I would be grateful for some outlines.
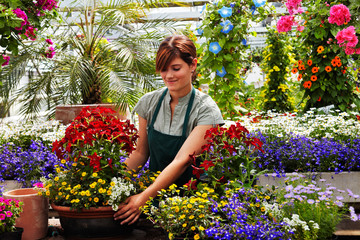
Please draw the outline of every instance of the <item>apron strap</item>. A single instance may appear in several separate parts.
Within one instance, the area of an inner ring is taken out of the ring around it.
[[[186,137],[186,134],[188,125],[189,117],[192,107],[194,100],[195,94],[195,90],[193,86],[192,91],[192,93],[189,101],[186,113],[184,120],[182,136],[185,137]]]
[[[156,108],[155,112],[154,112],[150,126],[152,128],[154,124],[156,119],[161,106],[163,100],[168,90],[168,89],[167,87],[161,96]]]

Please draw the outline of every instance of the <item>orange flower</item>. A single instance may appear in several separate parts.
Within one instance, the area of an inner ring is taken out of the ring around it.
[[[335,59],[332,59],[331,63],[333,67],[336,67],[336,63],[339,62]]]
[[[324,47],[323,46],[319,46],[317,49],[317,51],[319,54],[323,52],[324,51]]]
[[[293,68],[291,72],[294,74],[295,74],[299,71],[298,70],[297,68]]]
[[[317,80],[317,76],[316,75],[312,75],[310,79],[312,81],[316,81]]]
[[[312,82],[310,81],[305,81],[307,82],[304,82],[303,86],[305,87],[303,88],[307,88],[310,89],[312,84]]]
[[[313,67],[312,70],[313,73],[317,73],[319,69],[318,67]]]
[[[298,60],[298,65],[302,65],[303,63],[303,61],[302,60]]]
[[[297,79],[298,79],[299,82],[301,80],[303,75],[301,74],[299,74]]]
[[[326,66],[325,69],[328,73],[329,72],[333,69],[329,66]]]
[[[339,56],[335,56],[335,58],[333,58],[337,61],[341,61],[340,60]]]
[[[338,61],[336,64],[336,66],[341,67],[342,65],[341,61]]]
[[[317,102],[321,101],[321,96],[320,96],[317,101],[319,101]]]
[[[312,60],[308,60],[307,63],[310,67],[312,64]]]
[[[299,70],[305,70],[305,66],[303,65],[299,65]]]

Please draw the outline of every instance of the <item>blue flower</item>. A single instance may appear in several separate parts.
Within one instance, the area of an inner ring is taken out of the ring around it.
[[[205,3],[200,11],[200,14],[206,10],[206,5]]]
[[[204,31],[200,28],[198,28],[197,31],[198,34],[201,35],[202,35]]]
[[[217,75],[221,77],[224,77],[227,73],[224,67],[221,67],[223,68],[219,71],[218,69],[216,72]]]
[[[232,15],[232,8],[223,6],[222,8],[218,10],[218,12],[221,16],[222,17],[224,18],[229,17]]]
[[[235,7],[235,2],[231,3],[230,2],[230,6],[231,8]]]
[[[226,20],[226,21],[219,24],[224,27],[223,28],[221,31],[221,32],[226,34],[230,32],[233,28],[233,26],[229,20]]]
[[[267,0],[253,0],[253,1],[255,5],[255,7],[261,7],[265,5],[266,1]]]
[[[247,40],[245,39],[243,39],[242,42],[243,45],[247,46]]]
[[[222,49],[218,42],[214,42],[210,43],[209,47],[209,51],[213,52],[215,54],[219,53],[221,50]]]
[[[250,10],[252,11],[252,14],[253,16],[256,10],[256,7],[254,6],[252,6]]]

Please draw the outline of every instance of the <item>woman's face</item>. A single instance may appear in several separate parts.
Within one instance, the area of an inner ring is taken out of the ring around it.
[[[189,93],[192,87],[192,72],[195,71],[197,63],[197,59],[194,59],[192,64],[190,66],[179,57],[177,57],[169,64],[168,68],[160,72],[162,78],[170,93],[176,93],[180,97],[182,97]]]

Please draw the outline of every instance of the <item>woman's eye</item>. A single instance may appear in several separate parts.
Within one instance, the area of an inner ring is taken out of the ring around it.
[[[177,71],[181,70],[179,69],[181,68],[175,68],[172,70]]]

